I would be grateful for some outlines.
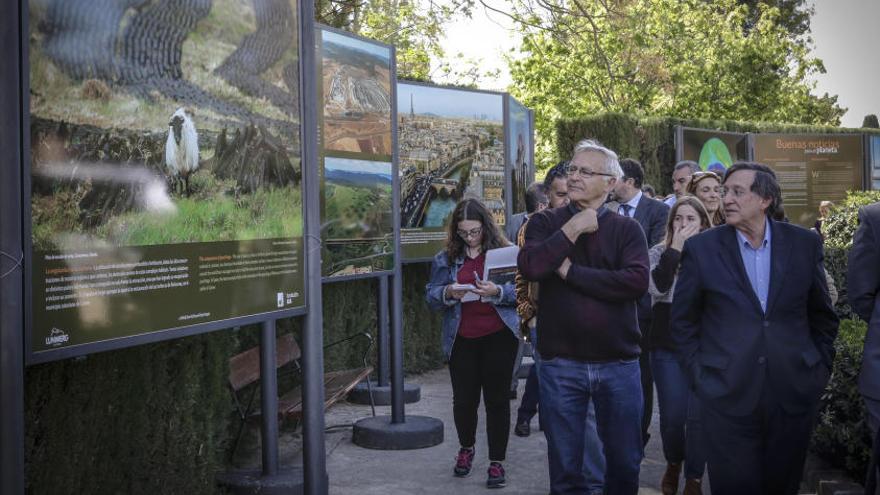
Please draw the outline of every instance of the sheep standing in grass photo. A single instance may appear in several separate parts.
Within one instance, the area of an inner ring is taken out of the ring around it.
[[[168,136],[166,141],[165,162],[175,186],[182,180],[184,184],[184,191],[187,198],[191,193],[189,178],[192,173],[199,168],[199,155],[198,136],[192,119],[183,107],[176,109],[169,122]]]

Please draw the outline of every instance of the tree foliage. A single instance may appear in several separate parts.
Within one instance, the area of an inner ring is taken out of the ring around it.
[[[821,60],[811,56],[809,41],[793,35],[783,23],[779,8],[759,3],[755,15],[751,6],[736,0],[557,0],[516,0],[509,14],[524,32],[520,56],[509,59],[513,83],[510,90],[518,99],[536,111],[539,163],[554,158],[553,123],[556,119],[609,111],[648,115],[672,115],[682,118],[705,118],[838,125],[844,110],[837,105],[837,96],[811,94],[815,87],[810,77],[825,70]]]
[[[445,58],[446,54],[441,45],[444,26],[460,16],[470,16],[474,0],[450,0],[439,3],[429,0],[316,0],[316,21],[396,46],[398,77],[407,79],[431,80],[431,60],[440,61],[437,69],[446,74],[455,74],[466,80],[470,76],[477,75],[468,69],[457,72]]]
[[[815,9],[811,6],[807,4],[806,0],[737,0],[737,3],[744,5],[748,7],[748,15],[746,19],[745,28],[749,29],[755,25],[760,18],[762,7],[774,7],[778,9],[780,13],[778,22],[784,28],[794,37],[804,35],[810,31],[810,21]]]
[[[869,114],[864,117],[862,127],[865,128],[880,128],[880,121],[878,121],[877,115],[873,114]]]

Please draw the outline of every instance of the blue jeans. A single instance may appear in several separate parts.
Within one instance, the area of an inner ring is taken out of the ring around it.
[[[591,457],[588,447],[600,444],[587,439],[589,405],[595,406],[597,432],[603,449],[606,466],[604,473],[604,490],[610,495],[634,495],[638,493],[640,463],[643,456],[641,433],[642,400],[640,368],[637,359],[599,363],[577,361],[563,358],[555,358],[547,360],[542,359],[539,369],[540,404],[548,441],[548,453],[550,468],[551,494],[573,494],[594,493],[588,485],[584,471],[585,457]]]
[[[665,460],[669,463],[685,463],[685,478],[702,479],[706,463],[706,454],[702,439],[702,430],[700,416],[700,403],[695,393],[690,389],[688,380],[674,353],[666,350],[656,349],[650,355],[652,371],[658,394],[658,404],[660,420],[660,429]]]

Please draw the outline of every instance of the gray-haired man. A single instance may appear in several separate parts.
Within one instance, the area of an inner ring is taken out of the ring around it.
[[[524,244],[518,258],[519,270],[526,279],[539,282],[540,301],[538,311],[540,365],[539,369],[540,405],[547,433],[552,494],[588,494],[583,466],[588,405],[594,403],[599,435],[605,451],[605,492],[623,495],[636,494],[643,449],[640,425],[643,405],[638,357],[640,336],[636,308],[637,300],[646,292],[649,278],[647,244],[641,228],[635,220],[608,211],[603,205],[608,194],[622,175],[616,154],[593,141],[585,140],[577,144],[567,171],[568,192],[571,203],[565,207],[545,210],[532,216],[527,225]]]

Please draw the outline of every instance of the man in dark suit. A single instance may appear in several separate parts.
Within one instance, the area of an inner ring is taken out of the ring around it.
[[[608,204],[609,210],[634,219],[639,223],[645,235],[649,248],[660,242],[664,236],[670,207],[660,201],[647,196],[641,191],[644,180],[644,171],[642,165],[635,159],[627,158],[619,161],[624,176],[616,185],[612,194],[614,201]],[[648,431],[653,413],[653,384],[648,349],[643,344],[640,362],[644,405],[642,423],[642,441],[647,444],[649,437]],[[647,337],[651,324],[651,297],[647,293],[638,300],[638,319],[643,343],[649,341]]]
[[[859,377],[859,388],[866,403],[869,426],[875,438],[880,427],[880,301],[880,225],[880,202],[861,208],[859,215],[859,226],[854,238],[852,247],[849,253],[847,280],[847,287],[849,302],[855,313],[869,325],[865,340],[861,373]]]
[[[781,203],[781,192],[772,169],[757,163],[735,163],[724,176],[722,201],[728,223],[693,237],[685,243],[671,311],[671,331],[682,365],[702,402],[702,420],[712,494],[753,494],[780,495],[797,493],[810,436],[818,410],[820,396],[829,378],[839,321],[831,306],[824,274],[822,245],[817,234],[796,226],[771,220],[772,214]]]

